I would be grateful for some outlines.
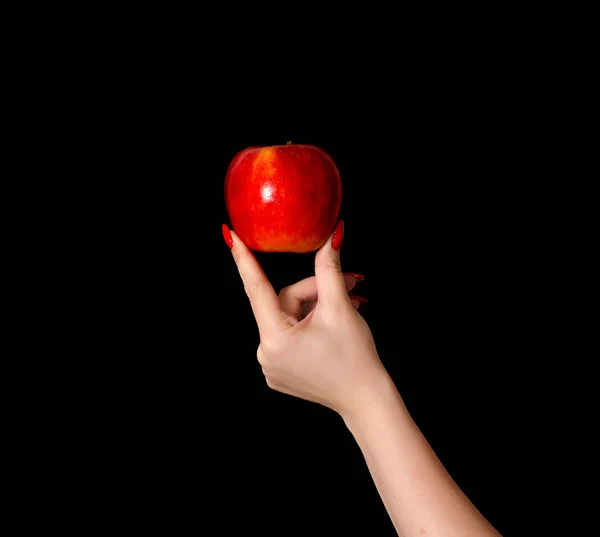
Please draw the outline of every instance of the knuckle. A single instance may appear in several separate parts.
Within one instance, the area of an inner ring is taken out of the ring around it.
[[[257,350],[257,360],[262,367],[267,366],[272,363],[273,357],[277,355],[278,351],[278,347],[275,343],[270,340],[262,340]]]
[[[267,362],[266,357],[264,351],[263,353],[262,345],[259,345],[259,346],[256,353],[257,359],[260,365],[263,366],[263,370]]]
[[[265,377],[265,380],[267,385],[270,389],[278,391],[277,390],[277,386],[275,382],[271,379],[269,377]]]
[[[279,351],[279,346],[275,340],[271,339],[263,339],[260,344],[262,354],[266,357],[270,357],[276,355]]]
[[[341,273],[341,263],[339,259],[322,259],[318,264],[319,267],[324,269],[331,270],[340,271]]]
[[[279,298],[285,297],[290,293],[292,285],[290,285],[283,287],[278,294]]]

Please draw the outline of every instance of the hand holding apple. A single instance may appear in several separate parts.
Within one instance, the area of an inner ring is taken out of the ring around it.
[[[288,144],[284,145],[249,147],[239,152],[232,160],[227,171],[225,181],[225,203],[232,227],[247,247],[259,252],[281,252],[308,253],[319,249],[333,232],[339,217],[342,199],[342,185],[338,168],[330,156],[322,149],[313,145]]]
[[[365,320],[357,311],[359,305],[365,299],[349,296],[349,292],[363,276],[340,272],[340,251],[343,225],[338,224],[331,240],[326,240],[316,253],[314,261],[315,274],[276,292],[257,259],[235,232],[224,226],[224,238],[230,248],[256,321],[260,338],[257,356],[268,386],[277,391],[324,405],[346,418],[360,413],[381,384],[386,382],[386,372],[377,352],[371,332]],[[308,311],[303,308],[310,304]]]

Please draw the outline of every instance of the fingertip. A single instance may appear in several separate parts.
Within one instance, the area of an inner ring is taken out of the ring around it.
[[[319,262],[321,260],[334,258],[339,260],[339,249],[341,245],[341,241],[343,238],[343,228],[344,230],[343,220],[340,220],[333,231],[317,251],[315,261]]]
[[[340,219],[334,231],[331,241],[331,245],[333,249],[337,251],[340,250],[344,236],[344,220]]]
[[[234,245],[232,236],[232,232],[226,224],[222,224],[222,231],[224,239],[227,245],[230,249],[232,249]]]
[[[233,251],[234,255],[236,251],[241,251],[248,250],[246,246],[234,230],[229,228],[226,224],[222,224],[223,235],[227,246]]]
[[[349,296],[350,300],[354,308],[358,310],[361,305],[365,304],[369,300],[365,297],[359,296]]]
[[[236,244],[240,244],[242,242],[238,235],[237,234],[232,228],[230,231],[231,236],[234,240],[235,245]]]
[[[363,281],[365,278],[365,276],[361,274],[357,273],[347,272],[343,272],[344,276],[348,276],[352,278],[356,281],[356,283]]]
[[[354,273],[345,272],[343,275],[347,291],[349,292],[353,290],[360,281],[364,280],[364,276],[360,274]]]

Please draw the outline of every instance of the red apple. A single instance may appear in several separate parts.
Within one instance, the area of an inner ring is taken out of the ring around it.
[[[229,165],[225,180],[225,203],[232,227],[243,242],[254,251],[306,253],[314,251],[321,247],[334,230],[338,220],[342,201],[342,186],[338,168],[330,156],[322,149],[313,145],[288,144],[284,145],[249,147],[237,153]]]

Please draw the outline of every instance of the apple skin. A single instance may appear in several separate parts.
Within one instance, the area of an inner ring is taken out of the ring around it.
[[[236,154],[229,165],[225,180],[225,203],[232,227],[241,240],[252,250],[262,252],[277,252],[308,253],[319,249],[333,232],[340,214],[342,199],[342,185],[339,170],[330,155],[316,145],[288,144],[286,145],[258,146],[246,148]]]

